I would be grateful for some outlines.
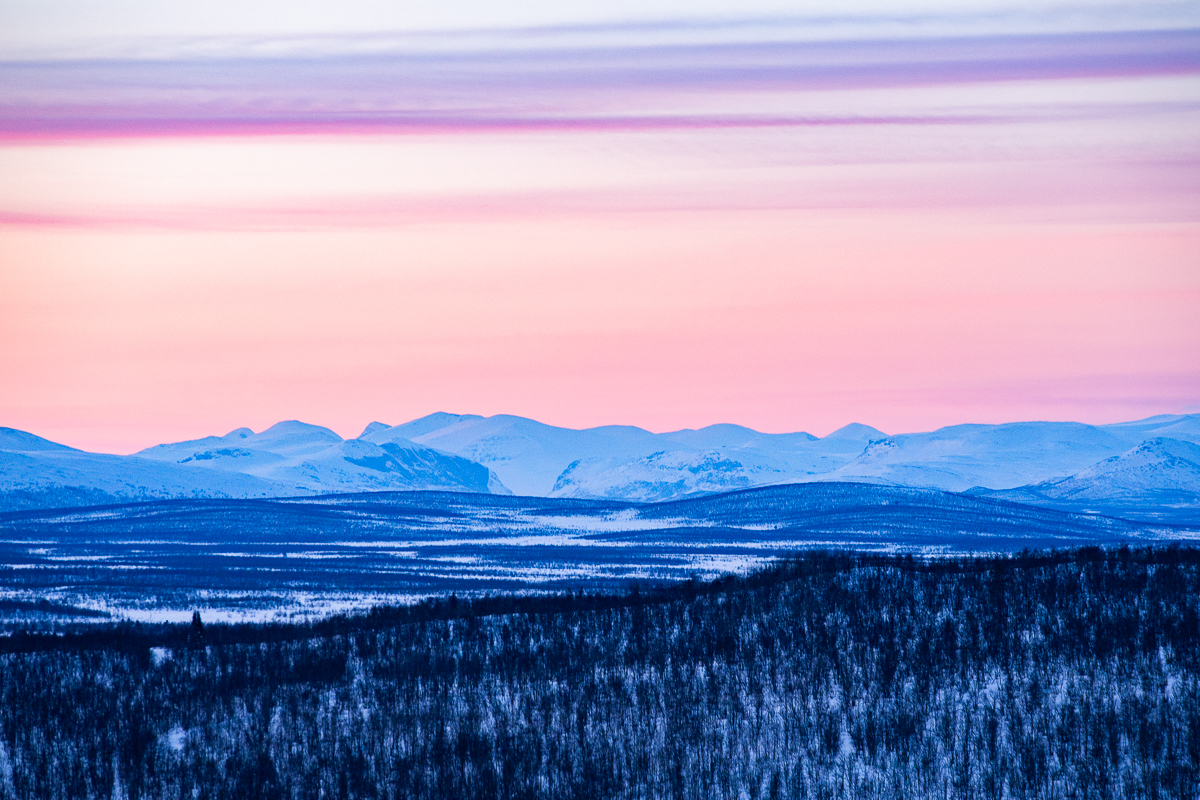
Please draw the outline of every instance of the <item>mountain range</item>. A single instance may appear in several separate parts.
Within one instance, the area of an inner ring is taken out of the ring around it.
[[[81,506],[135,500],[218,497],[260,498],[372,491],[430,490],[648,502],[776,484],[839,481],[931,488],[1067,509],[1148,517],[1163,521],[1200,519],[1200,414],[1159,416],[1134,422],[1095,426],[1072,422],[1023,422],[994,425],[971,424],[891,436],[867,425],[851,424],[822,438],[803,433],[768,434],[729,424],[657,434],[632,426],[607,426],[574,431],[511,415],[484,416],[437,413],[396,426],[373,422],[356,438],[345,440],[330,429],[297,421],[282,422],[258,433],[243,427],[224,435],[158,445],[128,456],[84,452],[14,429],[0,428],[0,510]]]

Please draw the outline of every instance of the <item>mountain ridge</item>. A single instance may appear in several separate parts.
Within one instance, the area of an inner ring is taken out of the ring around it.
[[[513,415],[486,416],[438,412],[399,425],[371,422],[355,439],[344,439],[329,428],[290,419],[257,433],[243,426],[223,435],[157,445],[129,456],[88,453],[16,429],[0,428],[0,508],[47,507],[63,498],[72,501],[142,500],[175,497],[270,497],[367,491],[444,490],[587,499],[648,502],[762,486],[821,481],[849,481],[930,488],[1013,499],[1043,505],[1086,502],[1096,510],[1168,504],[1188,508],[1200,488],[1200,456],[1186,448],[1200,449],[1200,414],[1158,416],[1136,421],[1094,426],[1075,422],[1027,422],[953,425],[927,432],[892,434],[855,422],[820,438],[804,432],[769,434],[731,423],[655,434],[634,426],[609,425],[583,429],[564,428]]]
[[[972,490],[971,494],[1076,511],[1091,511],[1152,520],[1170,519],[1200,522],[1200,445],[1165,437],[1156,437],[1142,442],[1128,451],[1105,459],[1073,475],[1004,491]]]

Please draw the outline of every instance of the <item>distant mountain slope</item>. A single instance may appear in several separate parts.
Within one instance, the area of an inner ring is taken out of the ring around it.
[[[618,426],[581,430],[561,428],[520,417],[505,415],[482,417],[438,414],[384,431],[376,431],[365,438],[375,443],[392,434],[407,437],[411,431],[423,431],[411,438],[414,442],[467,458],[485,465],[496,473],[505,486],[520,495],[543,496],[551,493],[560,474],[574,461],[586,458],[608,458],[620,455],[642,455],[654,452],[655,435],[639,428]]]
[[[12,428],[0,427],[0,452],[44,452],[49,451],[78,453],[82,451],[59,444],[32,434]]]
[[[642,501],[658,501],[701,492],[719,492],[772,484],[805,482],[831,472],[860,453],[872,437],[884,438],[886,434],[868,426],[853,423],[821,439],[806,433],[765,434],[735,425],[716,425],[697,430],[685,430],[657,435],[653,443],[662,448],[646,455],[635,454],[603,459],[582,459],[571,464],[557,479],[551,496],[602,497]]]
[[[268,482],[249,475],[230,475],[190,469],[179,465],[158,463],[138,457],[88,453],[61,445],[13,429],[0,429],[0,509],[60,507],[183,497],[264,497],[274,494],[274,487]]]
[[[387,430],[419,443],[478,461],[495,471],[504,484],[519,494],[656,500],[701,491],[718,491],[777,482],[803,480],[839,467],[860,453],[868,437],[885,435],[869,426],[851,425],[821,440],[807,433],[767,434],[731,424],[659,434],[628,426],[609,426],[580,430],[555,427],[524,418],[505,415],[490,417],[436,414]],[[363,438],[377,442],[392,434],[376,429]]]
[[[782,434],[765,434],[742,426],[729,424],[715,424],[698,430],[688,429],[661,434],[657,438],[691,448],[749,448],[769,450],[788,445],[796,447],[803,447],[819,440],[819,438],[805,432]],[[876,435],[880,437],[886,435],[875,430]]]
[[[1153,496],[1170,501],[1184,500],[1194,502],[1200,498],[1200,445],[1167,438],[1154,438],[1125,453],[1108,458],[1092,467],[1063,480],[1040,485],[1045,496],[1068,500],[1116,500],[1144,499]]]
[[[1152,511],[1155,518],[1173,517],[1177,519],[1200,518],[1200,444],[1160,437],[1145,441],[1129,451],[1106,459],[1069,477],[998,492],[978,492],[983,495],[1034,504],[1104,511],[1117,514]]]
[[[410,440],[414,440],[418,437],[438,431],[460,423],[477,421],[485,418],[479,415],[462,415],[443,412],[436,412],[424,417],[396,426],[388,426],[381,423],[374,423],[361,435],[364,437],[382,428],[391,428],[393,436],[397,436]]]
[[[258,434],[244,427],[225,435],[155,446],[132,457],[90,455],[13,429],[0,429],[0,452],[10,452],[0,476],[0,492],[13,507],[37,505],[38,492],[70,491],[79,503],[119,498],[190,496],[278,496],[336,492],[410,490],[449,490],[647,502],[761,486],[826,480],[876,483],[984,493],[1022,489],[1016,496],[1038,503],[1112,503],[1120,495],[1127,504],[1190,504],[1185,495],[1200,489],[1185,468],[1177,469],[1174,488],[1139,487],[1129,471],[1151,469],[1122,462],[1125,473],[1102,479],[1080,474],[1151,439],[1200,445],[1200,414],[1161,416],[1139,421],[1099,426],[1070,422],[1024,422],[994,425],[956,425],[929,432],[891,435],[855,422],[820,439],[807,433],[770,434],[728,424],[656,434],[630,425],[573,430],[510,415],[486,416],[438,413],[395,426],[372,421],[357,439],[346,441],[330,429],[297,421],[281,422]],[[1041,485],[1061,481],[1069,475],[1096,484],[1092,490],[1063,483],[1052,498]],[[159,475],[148,472],[147,460],[172,469]]]
[[[875,440],[884,438],[888,435],[876,428],[858,423],[850,423],[824,437],[822,441],[839,441],[864,445]]]
[[[346,441],[329,429],[289,420],[256,434],[243,427],[224,436],[157,446],[137,454],[145,458],[210,470],[251,475],[276,484],[279,494],[432,489],[508,493],[502,483],[485,467],[466,458],[444,453],[386,433],[389,429],[382,425],[365,438]]]
[[[280,423],[258,434],[244,427],[225,435],[155,446],[132,456],[85,453],[15,429],[0,428],[0,510],[80,506],[172,498],[249,498],[364,491],[409,490],[441,490],[508,493],[507,489],[486,467],[467,459],[394,438],[381,446],[364,440],[345,441],[328,428],[293,421]]]
[[[572,462],[557,478],[550,496],[604,498],[645,502],[665,500],[696,493],[721,492],[786,481],[793,475],[787,464],[756,453],[719,450],[676,450],[660,451],[638,458],[591,459]]]
[[[737,425],[716,425],[701,429],[655,434],[636,428],[610,427],[575,431],[512,416],[485,417],[436,414],[388,430],[374,430],[364,438],[397,435],[489,465],[517,494],[615,498],[645,501],[752,486],[823,479],[879,482],[962,491],[978,486],[1005,489],[1069,475],[1122,452],[1158,430],[1194,431],[1200,439],[1200,415],[1160,417],[1145,421],[1111,426],[1094,426],[1071,422],[1026,422],[996,425],[957,425],[930,432],[889,436],[866,425],[851,424],[821,439],[805,433],[765,434]]]
[[[880,480],[902,485],[935,487],[953,491],[961,491],[977,486],[1008,488],[1073,473],[1128,447],[1127,440],[1103,429],[1078,423],[1048,422],[1024,422],[1000,425],[958,425],[930,432],[894,436],[872,442],[857,458],[827,476],[832,480]]]
[[[1150,438],[1168,438],[1200,444],[1200,414],[1188,415],[1161,415],[1137,421],[1098,426],[1104,430],[1110,432],[1132,445]]]

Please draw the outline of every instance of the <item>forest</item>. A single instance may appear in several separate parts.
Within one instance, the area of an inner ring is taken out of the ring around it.
[[[189,627],[96,623],[51,633],[17,633],[0,638],[0,798],[808,798],[1199,798],[1200,786],[1200,550],[1178,547],[1092,547],[957,559],[812,550],[743,577],[630,587],[622,592],[442,599],[301,625],[213,625],[196,616]]]

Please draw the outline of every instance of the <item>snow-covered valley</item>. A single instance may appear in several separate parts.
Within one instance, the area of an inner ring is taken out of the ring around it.
[[[1098,544],[1157,543],[1200,537],[1197,528],[1141,524],[935,490],[857,483],[815,482],[752,489],[649,504],[448,492],[382,492],[285,499],[192,499],[78,509],[14,512],[0,515],[0,604],[9,620],[96,621],[111,617],[148,621],[185,621],[196,608],[208,618],[226,620],[281,620],[322,617],[336,611],[407,603],[423,597],[622,589],[634,581],[650,584],[746,573],[782,556],[815,548],[941,556]]]

